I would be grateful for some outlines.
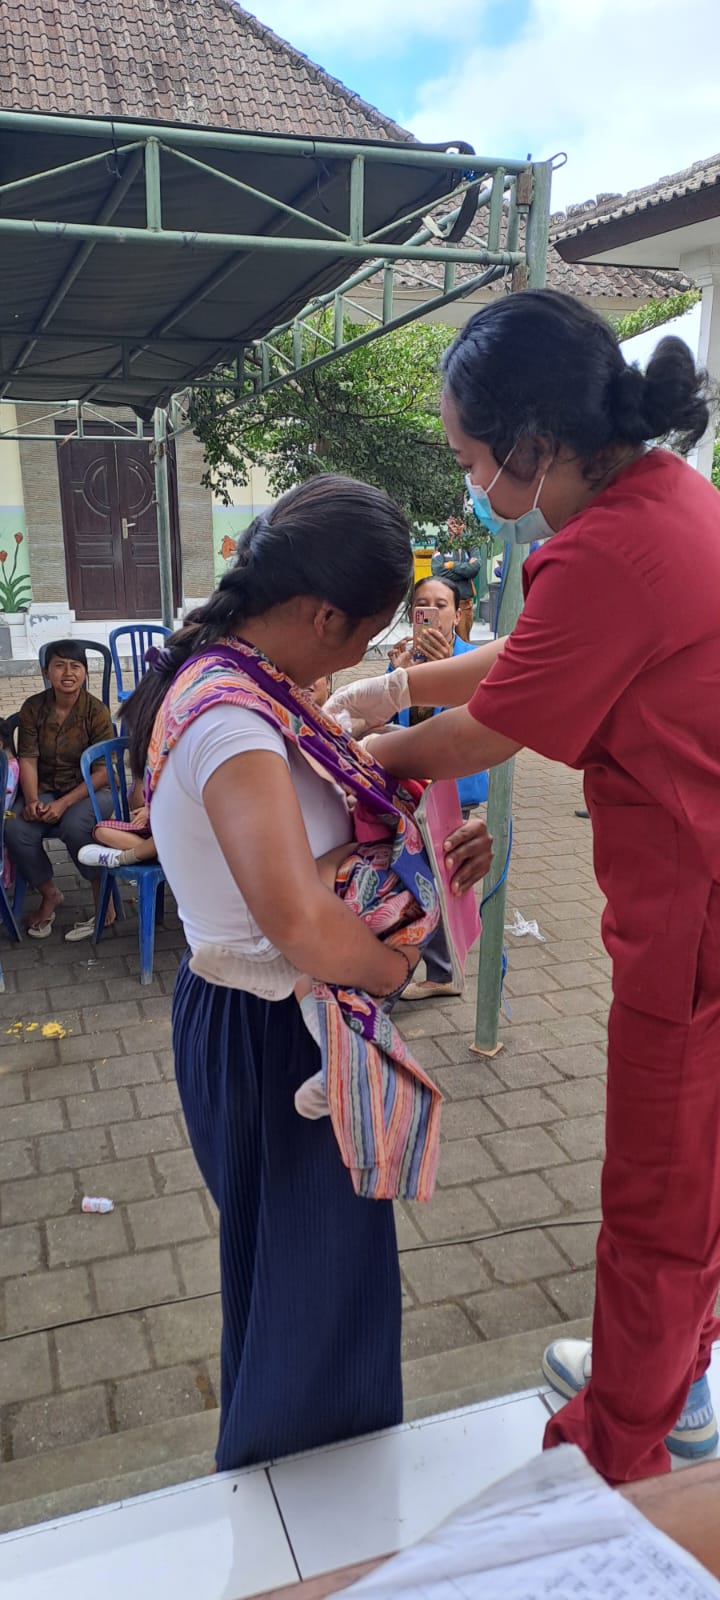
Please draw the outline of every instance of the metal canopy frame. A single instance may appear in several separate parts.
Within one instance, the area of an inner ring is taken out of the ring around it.
[[[397,261],[512,272],[525,266],[525,250],[500,244],[505,179],[519,192],[532,181],[527,163],[476,156],[469,148],[286,138],[163,125],[97,121],[0,111],[0,243],[3,253],[3,298],[7,310],[0,315],[0,399],[61,399],[70,391],[80,401],[133,405],[147,416],[178,389],[209,375],[218,364],[236,361],[270,329],[303,313],[310,300],[340,285],[351,269],[380,258],[387,270]],[[489,207],[486,238],[464,238],[481,181],[489,176],[481,202]],[[451,225],[442,214],[456,212]]]
[[[228,393],[230,409],[505,276],[514,291],[545,282],[552,165],[476,156],[468,147],[289,139],[170,125],[109,122],[0,111],[0,246],[3,251],[0,309],[0,401],[51,405],[50,418],[74,411],[76,435],[111,406],[131,404],[139,415],[136,428],[113,423],[113,442],[143,434],[142,419],[152,415],[163,622],[173,625],[167,461],[168,411],[176,435],[188,429],[187,392],[205,384]],[[490,772],[488,826],[496,842],[479,964],[475,1051],[492,1056],[498,1049],[498,1024],[514,762]],[[415,261],[443,266],[443,292],[397,316],[393,308],[395,266]],[[510,632],[521,609],[522,549],[508,546],[499,631]],[[239,322],[233,315],[243,289],[270,281],[277,318],[257,304]],[[354,305],[353,289],[382,272],[382,315]],[[55,432],[39,433],[31,425],[0,432],[0,440],[57,440]],[[360,336],[344,336],[348,309],[375,324]],[[126,286],[146,285],[142,315]],[[217,229],[220,199],[228,202],[229,226]],[[277,265],[296,261],[301,271],[278,276]],[[163,304],[164,272],[177,280]],[[198,196],[200,216],[188,212],[188,194]],[[291,358],[276,342],[291,331]],[[24,315],[11,303],[14,291],[24,298]],[[45,153],[45,164],[33,160],[33,144]],[[476,212],[483,213],[483,233],[474,228]],[[72,158],[84,141],[92,153]],[[90,298],[94,314],[79,315]]]

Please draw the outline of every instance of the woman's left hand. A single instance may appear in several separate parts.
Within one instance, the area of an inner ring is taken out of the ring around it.
[[[484,822],[479,818],[470,818],[445,841],[445,861],[450,876],[452,893],[461,894],[485,877],[489,870],[493,854],[491,837]]]

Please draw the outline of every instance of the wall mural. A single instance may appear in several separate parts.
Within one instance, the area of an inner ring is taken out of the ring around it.
[[[6,615],[26,611],[32,599],[28,542],[24,508],[20,506],[0,506],[0,612]]]

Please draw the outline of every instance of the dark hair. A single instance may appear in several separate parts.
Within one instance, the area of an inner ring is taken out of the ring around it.
[[[449,573],[436,574],[430,573],[419,579],[415,582],[409,595],[407,605],[407,615],[412,621],[412,614],[418,592],[424,585],[430,582],[438,582],[444,585],[452,594],[456,612],[460,605],[460,592],[456,579]]]
[[[0,749],[15,754],[13,736],[10,726],[9,721],[0,718]]]
[[[544,442],[571,448],[591,469],[610,445],[636,445],[671,433],[679,449],[688,450],[705,432],[709,418],[709,385],[706,372],[697,371],[688,347],[676,336],[661,339],[645,370],[626,363],[612,326],[578,300],[553,290],[536,290],[503,297],[477,312],[454,339],[443,359],[444,381],[458,408],[462,429],[472,438],[486,442],[500,465],[523,436],[535,449],[534,465],[530,454],[528,480],[535,474]]]
[[[130,760],[133,771],[143,771],[154,720],[174,675],[191,656],[241,628],[244,622],[299,596],[312,596],[330,602],[353,623],[400,604],[412,575],[412,552],[408,522],[400,508],[384,491],[346,477],[320,474],[286,493],[273,507],[256,518],[239,538],[236,564],[226,573],[208,603],[188,615],[182,628],[166,641],[152,671],[145,674],[133,695],[123,704],[122,715],[130,733]]]
[[[45,656],[45,666],[46,670],[53,658],[61,658],[73,661],[82,665],[87,673],[88,665],[86,651],[78,642],[71,639],[55,640],[48,644]]]

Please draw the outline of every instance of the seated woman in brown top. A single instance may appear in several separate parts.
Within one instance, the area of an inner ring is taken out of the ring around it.
[[[18,736],[20,780],[24,809],[6,822],[5,839],[8,853],[17,870],[40,895],[40,903],[29,919],[27,933],[34,938],[48,938],[63,896],[54,884],[53,868],[43,844],[46,838],[61,838],[81,874],[91,881],[95,900],[99,891],[100,871],[79,863],[79,852],[92,838],[95,818],[80,767],[81,754],[92,745],[115,736],[108,708],[87,691],[87,660],[84,650],[71,639],[50,644],[44,668],[51,687],[27,699],[21,707]],[[93,770],[92,779],[103,817],[111,817],[113,809],[103,762]],[[94,917],[67,932],[67,939],[90,937],[94,929]],[[107,919],[114,920],[112,904]]]

